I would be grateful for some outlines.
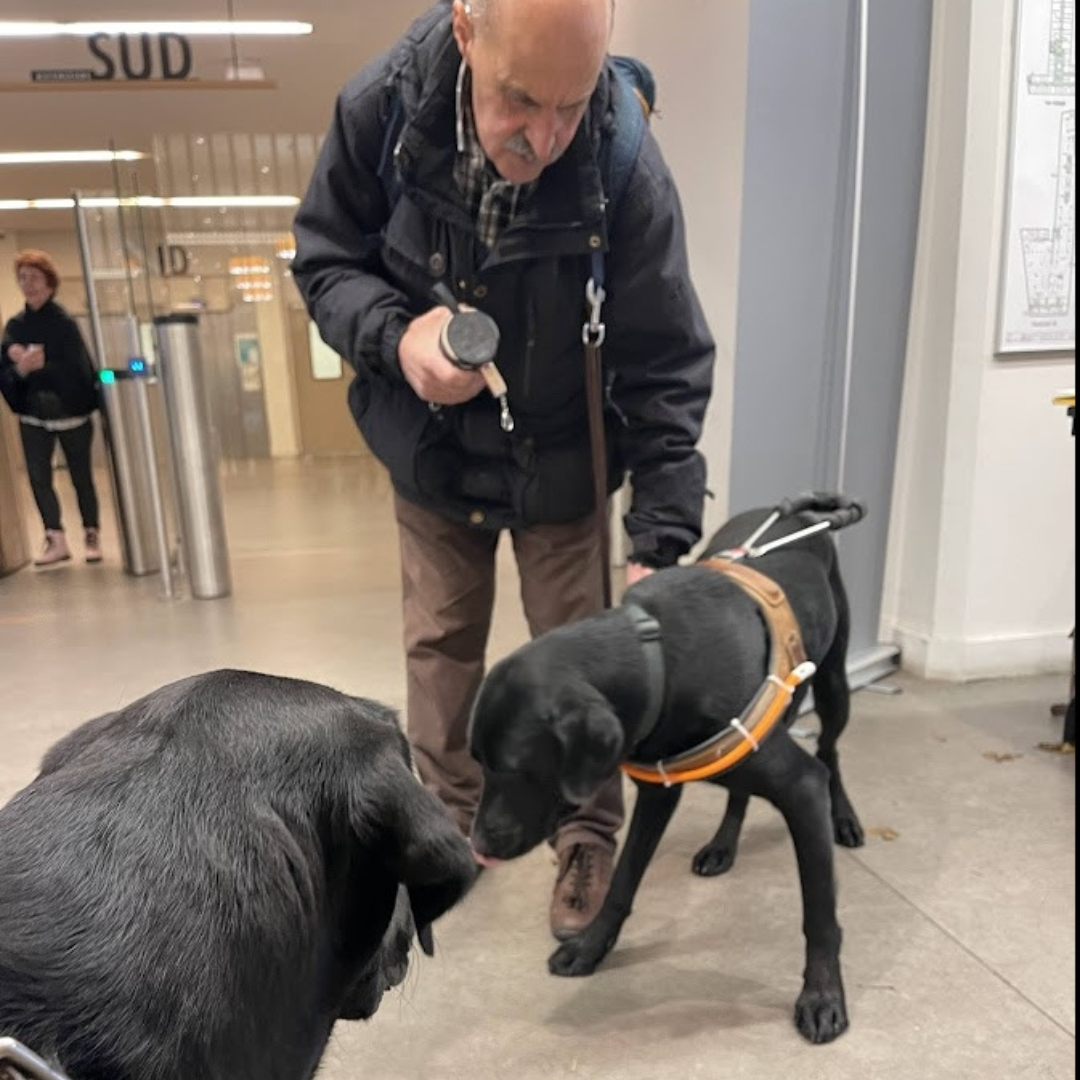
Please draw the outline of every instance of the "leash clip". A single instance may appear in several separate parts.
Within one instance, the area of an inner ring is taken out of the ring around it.
[[[586,299],[589,309],[589,317],[582,330],[582,340],[584,345],[592,345],[598,347],[603,344],[606,336],[606,326],[600,319],[602,305],[606,297],[606,293],[602,286],[597,285],[595,279],[591,277],[586,286]]]

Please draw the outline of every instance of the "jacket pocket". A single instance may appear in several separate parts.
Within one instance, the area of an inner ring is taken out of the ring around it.
[[[406,492],[436,499],[443,497],[451,488],[457,475],[454,455],[448,452],[444,419],[418,399],[407,385],[394,383],[382,377],[358,374],[350,385],[349,400],[350,409],[370,450],[388,470],[395,486]]]
[[[590,446],[586,439],[550,444],[539,440],[525,440],[518,446],[516,454],[519,468],[514,487],[514,501],[517,514],[525,524],[563,524],[582,519],[594,511],[596,503]],[[608,436],[608,460],[607,495],[618,487],[617,469],[613,468],[612,439]]]

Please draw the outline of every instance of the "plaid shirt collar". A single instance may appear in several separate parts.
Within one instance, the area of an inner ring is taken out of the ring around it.
[[[467,207],[475,218],[478,237],[489,250],[493,247],[501,233],[535,189],[536,181],[523,185],[515,185],[501,178],[483,151],[476,129],[471,102],[471,73],[463,58],[459,67],[455,96],[457,154],[454,167],[454,179]]]

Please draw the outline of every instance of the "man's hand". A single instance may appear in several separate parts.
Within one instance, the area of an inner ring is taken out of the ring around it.
[[[459,404],[469,400],[485,389],[485,381],[477,371],[469,371],[459,368],[445,357],[439,345],[439,334],[452,315],[448,308],[439,306],[412,320],[398,345],[398,360],[406,380],[420,398],[430,403],[445,405]]]
[[[656,571],[652,568],[629,560],[626,565],[626,586],[630,587]]]

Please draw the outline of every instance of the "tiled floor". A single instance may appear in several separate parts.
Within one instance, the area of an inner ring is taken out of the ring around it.
[[[847,787],[871,836],[863,850],[837,852],[850,1032],[825,1048],[805,1045],[790,1022],[802,966],[799,896],[793,853],[780,817],[764,804],[751,807],[738,865],[724,880],[698,880],[687,871],[691,854],[714,831],[724,794],[701,786],[689,790],[647,876],[615,953],[592,979],[564,981],[548,976],[546,911],[553,870],[545,851],[485,874],[466,901],[437,926],[437,958],[417,957],[406,984],[368,1024],[340,1024],[322,1073],[329,1080],[736,1080],[997,1080],[1060,1080],[1075,1076],[1075,759],[1042,753],[1036,745],[1058,734],[1048,707],[1065,692],[1065,677],[1026,678],[953,686],[896,677],[896,695],[860,691],[842,747]],[[157,581],[124,576],[114,538],[106,534],[106,564],[95,569],[77,562],[45,572],[25,571],[0,582],[0,802],[31,779],[44,748],[76,724],[181,675],[220,666],[239,666],[309,678],[403,705],[397,558],[386,482],[369,463],[348,462],[238,467],[225,480],[234,589],[228,600],[164,602]],[[520,642],[525,635],[507,559],[493,641],[496,656]]]

